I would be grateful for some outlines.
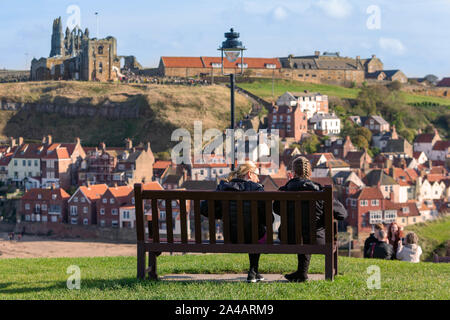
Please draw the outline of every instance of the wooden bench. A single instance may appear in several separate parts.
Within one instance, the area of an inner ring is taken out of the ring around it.
[[[162,252],[232,253],[303,254],[325,254],[325,278],[332,281],[337,272],[337,248],[336,237],[337,225],[334,221],[332,211],[333,199],[331,186],[326,186],[322,192],[233,192],[166,190],[149,191],[143,190],[141,184],[135,184],[134,188],[135,196],[137,243],[137,278],[144,279],[147,273],[150,279],[157,279],[157,256]],[[316,241],[315,211],[313,207],[316,200],[324,200],[325,230],[325,245],[319,245]],[[265,201],[267,232],[267,239],[265,244],[258,243],[258,236],[257,223],[252,223],[258,219],[257,206],[257,201]],[[296,220],[296,244],[288,244],[287,237],[287,201],[295,201]],[[238,213],[238,243],[231,243],[230,239],[228,207],[231,200],[236,201]],[[251,205],[252,225],[252,244],[244,243],[243,201],[250,201]],[[274,240],[272,226],[272,204],[274,200],[279,200],[281,209],[281,241]],[[309,201],[310,240],[308,244],[303,244],[301,213],[301,201]],[[209,240],[202,240],[200,206],[201,200],[208,200]],[[186,202],[192,200],[194,204],[194,219],[195,241],[188,241],[187,230]],[[216,240],[216,223],[214,209],[214,201],[221,201],[223,216],[223,241]],[[160,239],[158,217],[158,201],[165,201],[166,221],[166,238],[164,242]],[[173,230],[172,201],[179,201],[181,233],[180,239],[174,239]],[[151,199],[152,222],[151,239],[145,235],[145,220],[143,206],[143,199]],[[146,256],[148,252],[148,267],[146,267]]]

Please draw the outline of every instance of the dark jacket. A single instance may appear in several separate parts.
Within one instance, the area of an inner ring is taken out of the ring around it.
[[[230,191],[234,192],[257,191],[264,191],[263,185],[242,179],[234,179],[229,182],[225,181],[221,181],[215,191]],[[252,243],[252,238],[251,234],[252,230],[251,207],[251,201],[244,201],[243,204],[244,230],[244,237],[245,243]],[[231,242],[236,244],[238,239],[237,234],[237,205],[236,201],[229,201],[229,211],[230,233]],[[258,207],[257,211],[258,215],[258,239],[262,238],[266,231],[265,201],[258,201],[257,205]],[[215,201],[215,219],[222,219],[222,208],[221,201]],[[203,216],[208,217],[208,201],[202,201],[200,209]],[[272,214],[272,221],[274,220]]]
[[[386,260],[390,260],[394,257],[394,253],[392,245],[388,244],[389,243],[377,241],[376,243],[371,245],[368,249],[368,250],[367,254],[365,251],[365,257],[366,255],[370,258],[382,259]]]
[[[370,258],[370,252],[372,251],[368,250],[379,241],[378,240],[374,235],[374,233],[371,233],[369,237],[365,240],[364,247],[364,258]]]
[[[323,190],[323,187],[319,184],[307,179],[294,178],[287,182],[285,186],[280,187],[278,191],[318,191]],[[316,225],[316,238],[320,243],[325,237],[325,228],[324,205],[323,201],[316,201],[315,223]],[[287,201],[288,237],[288,244],[295,244],[295,205],[293,201]],[[302,219],[302,229],[303,243],[308,244],[310,239],[309,212],[309,201],[301,201]],[[343,205],[338,200],[334,199],[333,202],[333,210],[334,218],[341,221],[347,217],[347,211]],[[274,201],[273,210],[276,214],[280,215],[280,201]],[[281,223],[278,232],[280,238]]]

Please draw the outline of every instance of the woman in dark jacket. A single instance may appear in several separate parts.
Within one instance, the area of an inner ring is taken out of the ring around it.
[[[253,162],[248,161],[240,166],[237,170],[231,173],[227,180],[221,181],[215,191],[232,191],[236,192],[255,191],[264,191],[263,185],[259,184],[258,170]],[[243,206],[244,230],[244,239],[245,243],[252,243],[252,233],[251,205],[250,201],[244,201]],[[237,243],[237,205],[236,201],[229,201],[230,239],[232,243]],[[256,282],[264,280],[264,277],[259,273],[258,268],[260,254],[249,254],[250,266],[247,282]],[[258,239],[263,240],[266,232],[266,227],[265,206],[264,201],[258,201]],[[220,201],[215,201],[215,219],[222,219],[222,207]],[[208,217],[208,205],[207,201],[202,201],[201,206],[201,215]]]
[[[278,191],[319,191],[323,189],[321,185],[310,180],[311,174],[311,166],[309,160],[304,157],[299,157],[293,160],[292,167],[295,176],[287,182],[285,186],[280,187]],[[301,282],[308,280],[308,271],[311,255],[309,254],[298,254],[298,269],[295,273],[284,275],[288,281]],[[316,225],[316,238],[317,244],[325,244],[325,232],[324,209],[323,201],[316,201],[315,223]],[[288,201],[287,206],[287,214],[288,224],[287,228],[288,234],[288,244],[295,244],[295,206],[293,201]],[[309,211],[309,201],[301,201],[302,217],[302,235],[304,244],[309,244],[310,240]],[[343,220],[347,216],[347,212],[344,206],[337,200],[333,200],[333,210],[334,218],[338,220]],[[273,210],[276,214],[280,215],[280,201],[274,201]],[[280,238],[281,225],[280,225],[278,232]]]

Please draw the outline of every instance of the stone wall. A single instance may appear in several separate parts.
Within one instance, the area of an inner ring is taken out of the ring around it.
[[[129,243],[136,243],[136,229],[114,228],[102,228],[97,226],[91,225],[86,226],[55,223],[29,222],[21,222],[16,225],[14,231],[18,233],[22,232],[23,228],[25,228],[25,234],[29,235],[46,236],[53,238],[81,239],[86,240],[92,240],[113,241]]]
[[[51,113],[58,113],[67,117],[77,117],[81,116],[96,117],[105,117],[110,119],[139,118],[139,107],[137,104],[125,103],[114,103],[107,101],[100,106],[96,106],[73,104],[45,103],[29,103],[13,102],[5,100],[0,100],[0,110],[25,111],[33,111]]]

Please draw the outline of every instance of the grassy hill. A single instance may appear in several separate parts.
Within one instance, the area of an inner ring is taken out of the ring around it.
[[[140,110],[140,119],[108,119],[104,117],[72,116],[64,116],[59,113],[48,113],[29,111],[12,111],[0,110],[0,139],[12,136],[22,136],[26,139],[40,139],[43,135],[52,134],[55,141],[73,141],[75,137],[80,137],[84,145],[95,145],[104,140],[108,146],[122,146],[124,138],[129,137],[136,142],[151,142],[153,151],[157,152],[166,150],[174,144],[170,142],[171,133],[177,128],[185,128],[192,132],[194,120],[199,120],[203,122],[203,128],[217,128],[221,130],[229,125],[230,110],[229,101],[229,90],[221,86],[199,87],[126,84],[79,82],[30,82],[26,83],[10,83],[0,84],[0,100],[27,103],[50,103],[60,105],[79,105],[100,108],[107,104],[114,104],[125,108],[129,106],[138,106]],[[251,103],[240,95],[236,95],[236,116],[237,120],[251,109]]]
[[[432,260],[433,255],[433,251],[437,251],[438,255],[445,255],[447,242],[450,240],[450,216],[447,216],[433,221],[429,221],[412,225],[405,228],[406,232],[411,231],[415,232],[419,238],[419,243],[423,251],[422,260]]]
[[[246,300],[251,299],[378,299],[450,299],[450,265],[427,263],[412,264],[407,262],[339,257],[340,271],[334,282],[324,281],[314,281],[306,283],[266,283],[250,284],[243,282],[236,283],[212,282],[200,282],[137,281],[136,276],[136,257],[112,257],[106,258],[0,259],[0,299],[189,299],[193,300],[220,299]],[[162,256],[158,260],[159,276],[170,273],[242,273],[248,269],[248,257],[243,254],[215,254],[209,255]],[[261,273],[284,273],[293,271],[296,267],[296,257],[292,255],[262,255],[260,263]],[[78,265],[81,271],[81,290],[67,290],[66,283],[69,276],[66,271],[70,265]],[[381,289],[368,289],[367,284],[368,275],[367,268],[372,265],[380,266],[381,273]],[[324,273],[324,256],[313,255],[309,273]]]

